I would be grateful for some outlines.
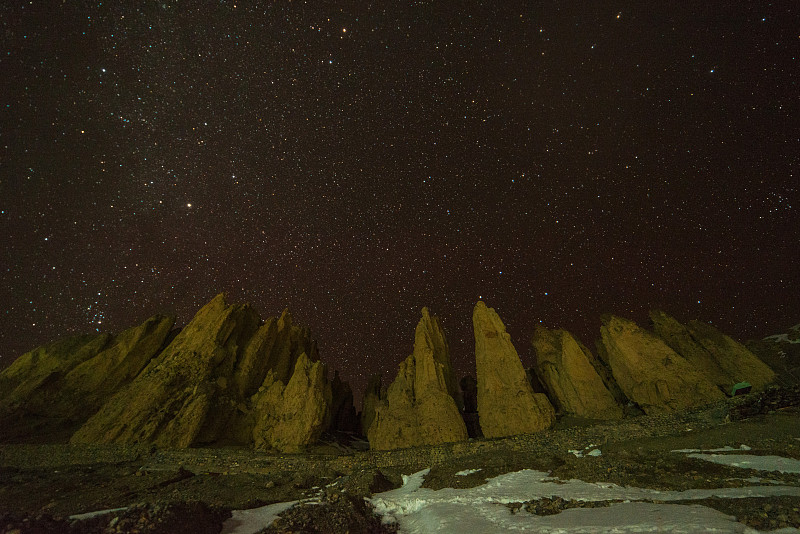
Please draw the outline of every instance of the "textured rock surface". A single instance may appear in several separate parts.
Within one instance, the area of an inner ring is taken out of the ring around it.
[[[39,347],[22,355],[0,374],[0,407],[5,406],[15,405],[23,401],[35,391],[65,375],[80,364],[96,355],[106,347],[112,338],[110,334],[76,336]]]
[[[623,417],[622,409],[617,403],[590,362],[591,356],[586,354],[583,348],[570,333],[564,330],[551,330],[538,326],[531,340],[536,353],[534,370],[555,405],[561,412],[591,419],[617,419]]]
[[[186,327],[140,374],[137,378],[108,401],[72,438],[73,443],[128,443],[151,442],[167,447],[187,447],[195,442],[205,423],[207,414],[214,408],[217,397],[226,389],[237,358],[260,325],[260,319],[249,305],[228,306],[221,293],[200,310]]]
[[[22,355],[0,374],[0,441],[22,442],[39,439],[36,435],[42,435],[56,441],[65,441],[74,429],[74,424],[60,415],[51,412],[47,407],[59,396],[59,386],[66,374],[80,364],[92,358],[102,351],[111,340],[112,336],[108,334],[75,336],[74,337],[44,345]],[[63,403],[52,403],[61,407],[63,412]]]
[[[697,321],[691,321],[685,327],[672,317],[661,311],[653,311],[650,315],[656,334],[666,341],[668,345],[704,373],[709,380],[728,394],[737,382],[748,381],[756,391],[775,380],[775,372],[743,345],[723,334],[711,325]]]
[[[631,321],[613,316],[604,316],[601,331],[601,342],[604,348],[603,353],[618,385],[629,399],[636,403],[648,414],[670,412],[694,406],[698,406],[723,399],[725,395],[698,370],[672,349],[660,338],[641,328]]]
[[[438,319],[429,315],[427,308],[423,308],[422,317],[416,328],[414,350],[412,354],[400,364],[397,377],[387,390],[386,398],[376,405],[374,422],[368,427],[367,434],[371,448],[382,450],[466,440],[468,436],[456,399],[460,399],[460,394],[451,368],[448,347]]]
[[[273,449],[284,452],[300,452],[308,445],[315,442],[330,425],[330,409],[332,398],[331,386],[327,379],[326,368],[320,361],[313,361],[303,352],[297,359],[291,378],[285,388],[282,381],[274,380],[271,372],[260,390],[253,396],[252,403],[256,421],[253,433],[255,449]]]
[[[494,310],[479,300],[473,311],[473,323],[476,346],[477,392],[477,400],[480,424],[484,436],[489,438],[534,432],[547,428],[554,422],[555,416],[554,409],[545,395],[533,392],[519,357],[501,320]]]
[[[153,443],[167,447],[187,447],[194,444],[216,442],[246,444],[253,443],[253,427],[259,422],[252,409],[251,398],[266,382],[283,385],[289,382],[301,354],[306,353],[308,360],[316,360],[316,348],[307,330],[292,325],[291,316],[286,312],[278,319],[272,318],[263,323],[256,312],[248,304],[228,305],[221,293],[200,310],[186,327],[172,341],[130,384],[120,390],[71,437],[73,443]]]
[[[131,381],[163,347],[174,321],[173,317],[153,316],[140,325],[113,336],[106,334],[72,339],[42,347],[20,358],[6,371],[11,377],[24,378],[1,402],[3,427],[13,431],[16,441],[36,433],[66,431],[73,432],[102,406],[118,389]]]
[[[78,365],[65,376],[62,388],[62,394],[76,403],[64,413],[78,415],[77,410],[95,412],[122,387],[131,382],[164,347],[174,324],[174,317],[157,315],[148,319],[140,325],[127,330],[114,337],[108,347],[92,358]]]

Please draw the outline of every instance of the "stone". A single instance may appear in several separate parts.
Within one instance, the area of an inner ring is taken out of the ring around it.
[[[550,330],[538,325],[531,340],[536,356],[533,368],[557,409],[563,413],[591,419],[619,419],[624,415],[622,410],[590,362],[592,358],[569,332],[562,330]]]
[[[734,385],[743,381],[750,383],[754,390],[760,390],[775,380],[775,372],[743,345],[723,334],[711,325],[697,321],[691,321],[685,326],[669,315],[661,311],[651,311],[650,316],[656,334],[662,338],[670,347],[704,373],[706,377],[723,391],[730,394]]]
[[[383,450],[460,441],[468,439],[466,427],[460,413],[457,399],[461,397],[450,363],[449,351],[443,331],[437,317],[431,316],[427,308],[422,308],[422,315],[415,332],[414,352],[400,364],[397,377],[387,390],[386,397],[377,404],[373,421],[366,431],[371,449]]]
[[[331,386],[327,379],[326,365],[319,361],[312,361],[303,351],[297,359],[291,378],[285,388],[282,382],[275,379],[271,371],[265,381],[263,391],[255,394],[252,400],[256,423],[253,432],[255,449],[272,449],[282,452],[300,452],[309,445],[317,441],[320,436],[330,425],[330,408],[332,401]]]
[[[489,438],[536,432],[550,427],[555,419],[555,412],[552,405],[544,394],[534,392],[526,376],[526,372],[513,345],[504,325],[495,311],[479,301],[473,310],[473,325],[474,329],[477,378],[477,401],[480,425],[484,436]]]
[[[615,380],[626,396],[648,414],[666,413],[706,404],[724,399],[725,395],[696,368],[672,349],[659,337],[638,326],[634,322],[607,314],[602,319],[603,324],[601,328],[602,357],[606,358]]]

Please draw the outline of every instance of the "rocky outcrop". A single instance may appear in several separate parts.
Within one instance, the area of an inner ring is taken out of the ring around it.
[[[648,414],[671,412],[724,399],[724,394],[699,371],[671,348],[660,338],[641,328],[631,321],[610,315],[604,316],[601,329],[602,357],[606,358],[615,380],[626,396]]]
[[[253,410],[253,396],[279,384],[281,401],[281,421],[293,419],[286,415],[291,412],[284,389],[294,377],[301,354],[306,354],[306,360],[314,362],[318,359],[315,346],[307,329],[295,327],[288,312],[263,322],[249,304],[228,305],[221,293],[200,310],[191,321],[172,341],[130,384],[120,390],[72,436],[72,443],[153,443],[166,447],[183,447],[203,443],[252,444],[256,424],[265,425],[257,416],[264,416],[263,410]],[[276,433],[283,435],[287,433],[283,428]]]
[[[422,317],[417,326],[413,353],[400,364],[396,379],[389,387],[385,398],[376,405],[374,420],[367,430],[367,435],[371,448],[381,450],[458,441],[467,439],[467,432],[456,399],[460,397],[450,363],[449,350],[437,317],[431,317],[426,307],[422,309]]]
[[[131,382],[162,348],[171,331],[175,318],[158,315],[150,318],[140,325],[114,336],[107,334],[75,338],[42,347],[19,358],[3,375],[17,381],[16,387],[3,398],[0,419],[4,421],[3,427],[13,428],[16,439],[35,433],[54,432],[59,428],[72,433],[93,414],[120,388]]]
[[[533,368],[548,393],[555,406],[563,413],[591,419],[620,419],[623,414],[622,409],[617,403],[590,362],[592,358],[570,333],[564,330],[550,330],[538,325],[531,340],[537,356]]]
[[[110,334],[77,336],[44,345],[22,355],[0,374],[0,406],[5,407],[19,404],[49,383],[54,382],[85,361],[95,356],[107,346],[112,338]]]
[[[491,438],[539,431],[552,425],[555,419],[554,409],[545,395],[533,392],[521,362],[502,321],[492,308],[487,308],[483,301],[478,301],[473,312],[473,323],[476,346],[477,392],[477,400],[480,424],[484,436]]]
[[[171,316],[155,315],[140,325],[125,331],[114,337],[109,346],[94,357],[80,364],[66,375],[61,391],[67,399],[78,402],[66,412],[75,416],[81,411],[94,413],[121,388],[131,382],[162,349],[172,333],[175,318]]]
[[[322,432],[330,426],[330,408],[332,400],[331,386],[327,379],[326,368],[320,361],[312,361],[303,352],[297,359],[291,378],[285,388],[282,381],[274,380],[271,372],[258,392],[254,395],[252,401],[255,424],[253,431],[255,449],[273,449],[283,452],[300,452],[307,446],[317,441]]]
[[[650,316],[655,332],[674,350],[692,364],[723,391],[729,394],[736,383],[748,381],[756,391],[775,380],[775,373],[743,345],[723,334],[711,325],[697,321],[692,321],[685,326],[662,311],[652,311]]]
[[[776,374],[775,383],[785,386],[800,385],[800,323],[789,328],[783,333],[770,335],[758,340],[749,340],[746,344],[747,349],[754,353],[759,359],[768,365]]]

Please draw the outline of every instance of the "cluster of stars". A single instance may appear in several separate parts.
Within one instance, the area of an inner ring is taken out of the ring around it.
[[[0,221],[4,234],[0,368],[24,351],[61,336],[94,331],[120,331],[158,312],[174,312],[182,325],[217,292],[228,291],[231,301],[250,301],[267,317],[290,307],[297,322],[309,326],[319,339],[323,359],[360,389],[373,372],[393,377],[397,363],[411,352],[414,326],[424,305],[442,318],[458,373],[471,372],[471,310],[478,298],[497,308],[526,362],[531,356],[528,340],[536,324],[570,329],[591,347],[602,313],[611,312],[644,322],[649,308],[710,321],[741,339],[797,322],[797,225],[796,33],[784,8],[714,3],[699,8],[632,4],[608,11],[581,6],[474,5],[455,15],[430,2],[381,7],[346,2],[335,7],[295,1],[251,7],[223,2],[195,7],[169,2],[138,5],[7,3],[4,7],[6,102],[3,116]]]

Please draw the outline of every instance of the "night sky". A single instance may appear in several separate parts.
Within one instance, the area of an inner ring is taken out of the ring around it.
[[[799,105],[800,8],[796,2],[361,2],[281,1],[250,8],[243,2],[48,2],[2,1],[2,119],[0,123],[0,368],[30,348],[67,335],[98,331],[118,332],[160,312],[176,312],[180,326],[219,291],[227,292],[231,303],[250,301],[264,318],[289,307],[297,323],[310,327],[320,343],[322,359],[360,390],[371,373],[382,372],[386,383],[395,377],[396,365],[412,351],[414,327],[424,305],[441,318],[459,374],[474,370],[471,310],[479,298],[498,311],[525,363],[531,361],[530,337],[536,324],[569,329],[591,348],[599,335],[600,315],[609,311],[647,325],[647,310],[660,307],[680,320],[703,319],[741,340],[780,331],[800,318]]]

